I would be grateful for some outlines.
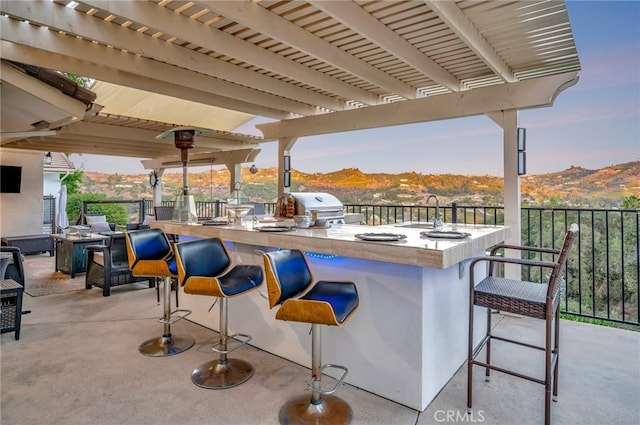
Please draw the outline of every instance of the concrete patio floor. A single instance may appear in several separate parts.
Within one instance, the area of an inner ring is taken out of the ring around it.
[[[187,320],[173,324],[173,334],[190,334],[196,338],[196,345],[186,352],[172,357],[150,358],[138,353],[138,344],[161,333],[163,326],[156,321],[162,310],[156,303],[155,290],[137,284],[114,288],[111,297],[104,298],[98,288],[35,298],[25,294],[23,309],[33,311],[23,317],[21,340],[15,341],[13,332],[1,335],[1,424],[16,424],[277,424],[279,407],[289,398],[306,391],[309,369],[250,346],[242,347],[229,356],[244,358],[255,366],[255,375],[244,384],[225,390],[206,390],[191,384],[190,375],[193,368],[215,357],[209,346],[218,333]],[[640,333],[562,320],[559,401],[552,406],[552,423],[557,424],[637,424],[640,419]],[[495,372],[490,382],[485,382],[482,369],[474,368],[474,407],[472,416],[463,416],[466,410],[466,366],[462,366],[426,411],[419,412],[346,384],[336,393],[352,405],[355,424],[399,424],[416,425],[444,423],[543,424],[543,386]],[[534,373],[542,373],[542,354],[496,342],[493,360]],[[498,330],[531,340],[542,335],[541,321],[497,315],[494,322]]]

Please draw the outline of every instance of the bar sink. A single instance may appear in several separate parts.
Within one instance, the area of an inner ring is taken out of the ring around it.
[[[406,223],[395,225],[395,227],[408,228],[430,229],[433,229],[433,223],[429,222],[413,222],[411,223]]]
[[[471,236],[469,233],[456,231],[424,231],[419,234],[422,236],[431,238],[450,239],[463,239]]]

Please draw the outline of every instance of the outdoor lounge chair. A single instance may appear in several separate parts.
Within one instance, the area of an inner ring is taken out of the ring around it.
[[[94,285],[103,288],[103,296],[110,296],[111,287],[143,281],[148,281],[149,289],[156,286],[155,278],[143,277],[136,277],[132,275],[128,262],[125,235],[124,233],[112,235],[107,241],[106,245],[91,245],[86,247],[87,255],[87,263],[85,279],[85,285],[86,289],[91,289]]]
[[[0,252],[8,253],[12,254],[12,259],[7,268],[5,272],[5,279],[11,279],[20,284],[24,287],[25,283],[25,278],[23,262],[23,258],[20,247],[8,246],[0,246]]]

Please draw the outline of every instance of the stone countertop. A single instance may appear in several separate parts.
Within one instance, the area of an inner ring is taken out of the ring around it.
[[[353,225],[341,224],[326,228],[303,228],[282,232],[265,232],[254,229],[254,223],[247,222],[240,225],[209,226],[184,224],[168,221],[156,221],[151,223],[151,227],[159,228],[168,233],[196,237],[217,237],[226,241],[266,247],[277,247],[287,249],[299,249],[305,251],[430,268],[445,269],[477,254],[496,244],[503,242],[508,236],[509,228],[504,226],[488,226],[458,225],[456,230],[471,234],[463,239],[435,239],[421,235],[426,229],[404,227],[391,225],[375,226]],[[399,241],[385,242],[375,242],[359,240],[355,235],[365,233],[389,233],[407,236]],[[293,224],[279,222],[277,223],[257,223],[255,227],[274,225]],[[444,231],[452,230],[449,226],[445,226]]]

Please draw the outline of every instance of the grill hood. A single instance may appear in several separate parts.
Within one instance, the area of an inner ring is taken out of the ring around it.
[[[318,211],[318,218],[329,219],[344,219],[344,206],[336,197],[328,193],[316,192],[294,192],[290,194],[295,198],[295,213],[299,215],[305,215],[307,211],[314,210]]]

